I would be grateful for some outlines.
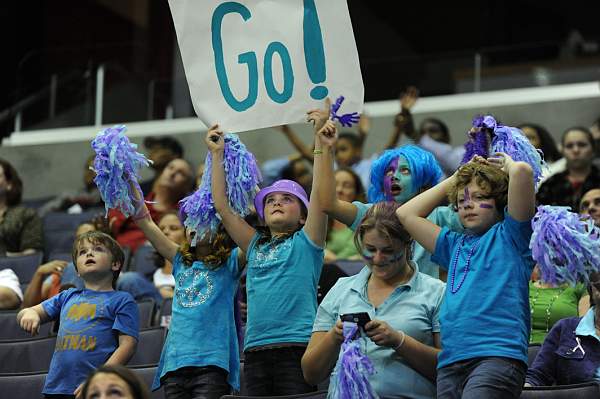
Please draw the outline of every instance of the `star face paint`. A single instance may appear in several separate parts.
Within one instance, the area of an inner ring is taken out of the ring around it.
[[[407,160],[404,156],[399,156],[391,161],[387,168],[384,180],[384,192],[387,200],[402,203],[406,202],[414,196],[415,192],[413,188],[410,166]],[[399,190],[399,193],[395,193]]]

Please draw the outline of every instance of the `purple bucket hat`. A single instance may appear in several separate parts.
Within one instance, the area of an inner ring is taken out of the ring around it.
[[[259,217],[264,221],[264,199],[268,194],[276,192],[282,192],[294,195],[304,204],[308,211],[309,205],[309,201],[305,190],[297,183],[290,180],[283,179],[277,181],[270,186],[264,188],[259,191],[254,200],[254,206]]]

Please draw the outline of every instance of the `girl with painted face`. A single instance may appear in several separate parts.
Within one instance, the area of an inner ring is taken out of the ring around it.
[[[266,227],[255,229],[231,209],[226,194],[225,174],[222,160],[224,156],[223,132],[216,125],[208,131],[206,142],[212,157],[212,194],[215,207],[226,229],[237,244],[247,255],[247,320],[244,347],[245,354],[244,371],[248,395],[255,396],[291,395],[314,391],[314,387],[306,383],[303,376],[300,361],[308,343],[317,307],[317,287],[323,264],[323,249],[326,235],[327,219],[321,209],[318,201],[309,200],[303,188],[291,180],[280,180],[260,191],[254,201],[256,211]],[[327,120],[329,112],[314,111],[309,114],[309,119],[315,123],[315,130],[325,134],[335,134],[335,125]],[[318,140],[315,147],[315,169],[320,167],[322,151]],[[315,175],[312,196],[318,195],[320,187],[319,178]]]
[[[394,149],[384,151],[372,164],[370,178],[371,183],[368,189],[368,204],[357,201],[348,202],[336,197],[334,186],[333,158],[330,154],[335,146],[337,137],[323,137],[324,152],[323,156],[325,161],[320,169],[314,168],[315,174],[323,177],[319,180],[323,183],[318,198],[321,205],[328,216],[348,225],[354,231],[372,204],[384,201],[392,201],[402,204],[420,192],[438,183],[442,176],[441,168],[432,154],[414,145],[407,145]],[[439,207],[429,216],[433,222],[442,224],[458,231],[462,231],[462,227],[454,210],[450,207]],[[429,259],[431,255],[416,243],[413,253],[413,260],[419,264],[420,271],[433,277],[439,278],[439,267]]]

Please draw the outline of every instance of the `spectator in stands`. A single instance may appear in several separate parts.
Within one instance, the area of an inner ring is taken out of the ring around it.
[[[173,265],[175,290],[169,331],[153,383],[153,390],[163,385],[167,398],[197,397],[217,399],[233,390],[239,390],[239,352],[234,313],[234,299],[238,289],[238,281],[246,261],[246,255],[237,248],[222,226],[213,236],[200,237],[195,245],[192,233],[181,239],[181,227],[168,223],[164,216],[161,220],[162,226],[157,226],[151,218],[147,206],[143,204],[134,220],[161,256]],[[214,164],[223,165],[214,157]],[[171,226],[176,230],[174,235]]]
[[[342,222],[332,218],[329,222],[324,259],[326,263],[330,263],[334,262],[338,259],[360,259],[360,255],[352,239],[354,234],[352,230]],[[341,167],[334,173],[335,183],[335,188],[337,199],[351,203],[355,201],[365,202],[365,193],[359,176],[351,169],[347,167]]]
[[[8,310],[17,309],[20,305],[23,299],[23,294],[20,285],[18,277],[13,270],[8,268],[0,270],[0,310]]]
[[[449,129],[443,121],[435,118],[426,118],[421,123],[416,131],[411,110],[418,101],[418,90],[414,87],[409,87],[405,92],[401,94],[400,101],[401,111],[396,116],[394,122],[394,129],[392,133],[392,138],[394,145],[388,148],[394,147],[397,142],[403,135],[411,141],[434,154],[446,175],[452,175],[460,164],[465,151],[463,146],[453,147],[450,143],[450,138]]]
[[[43,392],[47,395],[79,395],[87,375],[99,365],[126,364],[134,353],[138,339],[139,323],[138,307],[129,293],[113,291],[124,260],[124,254],[117,242],[108,235],[100,232],[92,231],[75,238],[72,255],[76,262],[77,271],[86,284],[84,289],[69,289],[36,306],[23,309],[17,316],[17,321],[23,329],[33,335],[37,334],[40,324],[61,318],[55,351],[50,365]]]
[[[597,186],[597,188],[593,188],[586,192],[584,194],[581,199],[579,210],[581,215],[589,215],[594,221],[595,225],[600,227],[600,186]]]
[[[558,149],[555,141],[551,134],[543,127],[539,125],[531,123],[524,123],[517,126],[524,134],[534,147],[542,151],[545,160],[549,165],[561,159],[562,155]]]
[[[118,365],[105,365],[98,368],[89,375],[86,380],[81,391],[83,399],[115,399],[119,398],[124,399],[150,399],[150,393],[144,382],[131,370],[124,366]]]
[[[153,185],[153,190],[145,196],[145,200],[149,202],[148,207],[151,217],[157,222],[164,213],[178,208],[178,202],[184,197],[191,192],[194,182],[193,170],[191,166],[187,161],[178,158],[169,162]],[[138,247],[146,242],[146,238],[143,233],[136,225],[132,218],[126,218],[122,213],[114,209],[109,211],[109,219],[114,238],[116,238],[120,245],[129,247],[134,253]]]
[[[154,172],[154,176],[148,180],[140,183],[142,191],[145,195],[149,194],[153,189],[154,184],[156,180],[161,174],[167,165],[174,159],[183,158],[184,154],[183,148],[177,140],[171,137],[165,136],[167,137],[147,137],[144,141],[144,146],[149,150],[148,159],[152,161],[151,167]]]
[[[60,292],[73,287],[80,289],[84,288],[84,281],[79,277],[73,262],[68,262],[64,260],[51,259],[50,261],[38,267],[26,289],[23,301],[23,307],[25,308],[34,306],[60,293]],[[107,221],[102,215],[89,221],[85,221],[78,226],[75,233],[75,237],[91,231],[99,231],[110,235],[110,231]]]
[[[156,259],[157,269],[153,275],[153,283],[158,288],[160,293],[163,298],[172,298],[175,285],[175,280],[173,274],[173,266],[171,262],[157,253]],[[165,236],[176,244],[181,245],[186,241],[185,229],[175,210],[167,213],[159,220],[158,226]]]
[[[592,133],[594,139],[595,155],[595,161],[599,161],[600,159],[600,118],[598,118],[592,125],[590,128],[590,132]]]
[[[583,317],[572,317],[559,320],[552,328],[543,343],[533,363],[527,372],[526,386],[542,386],[574,384],[598,380],[600,367],[600,304],[600,281],[600,273],[595,272],[590,274],[590,281],[587,288],[592,306]]]
[[[254,200],[255,208],[267,227],[255,229],[231,209],[226,194],[226,184],[222,160],[224,148],[223,133],[214,125],[207,134],[206,143],[213,156],[212,171],[212,194],[215,206],[225,228],[240,249],[247,253],[247,295],[248,311],[246,329],[244,370],[248,395],[288,395],[309,392],[315,389],[303,379],[300,361],[310,337],[310,331],[316,311],[317,285],[322,267],[327,221],[316,200],[309,202],[305,191],[297,183],[287,180],[280,180],[260,191]],[[308,116],[315,124],[315,132],[335,133],[335,126],[329,119],[329,110],[321,114],[312,113]],[[318,142],[315,148],[315,169],[320,165],[322,152]],[[318,177],[313,183],[312,197],[318,195]]]
[[[318,309],[311,338],[302,362],[303,373],[308,382],[316,385],[329,376],[339,359],[340,347],[344,339],[339,315],[366,311],[372,319],[365,326],[366,339],[364,352],[374,364],[375,372],[368,378],[374,390],[381,397],[402,397],[413,398],[436,397],[435,382],[437,355],[440,349],[440,331],[439,312],[444,293],[444,283],[419,272],[418,264],[411,260],[412,239],[395,217],[395,212],[399,205],[392,202],[381,202],[370,208],[358,227],[353,241],[363,256],[367,265],[355,276],[340,279],[322,301]],[[335,382],[331,376],[330,392]]]
[[[369,189],[369,202],[393,201],[403,203],[427,188],[438,183],[442,176],[442,170],[432,154],[414,145],[407,145],[385,151],[372,163],[371,180],[371,185]],[[337,220],[355,230],[366,213],[372,203],[366,204],[358,201],[348,202],[336,197],[333,165],[329,151],[324,148],[323,155],[325,161],[321,170],[315,169],[315,173],[323,176],[321,180],[323,186],[320,191],[321,195],[318,199],[327,215],[331,218]],[[455,231],[463,231],[462,226],[454,209],[448,205],[436,209],[430,216],[430,220],[445,226],[450,226]],[[421,272],[436,278],[440,277],[439,266],[431,261],[431,254],[416,243],[413,260],[418,264]],[[325,138],[326,148],[334,148],[337,137]],[[441,278],[446,278],[442,273]]]
[[[449,281],[440,318],[442,329],[442,350],[438,358],[437,398],[476,397],[519,398],[527,368],[529,307],[528,300],[528,283],[534,264],[529,246],[532,233],[531,220],[535,213],[535,193],[532,167],[524,162],[515,162],[506,154],[497,154],[497,157],[485,159],[477,155],[448,179],[413,198],[398,209],[397,216],[412,237],[433,254],[432,259],[449,271]],[[457,210],[466,232],[459,234],[426,220],[427,215],[448,197]]]
[[[42,222],[34,210],[20,206],[23,187],[22,182],[17,172],[11,164],[5,160],[0,159],[0,256],[18,256],[30,254],[43,250],[43,237]]]
[[[46,203],[38,210],[38,214],[43,217],[47,212],[62,211],[67,211],[77,213],[90,208],[105,207],[98,189],[94,181],[95,173],[92,169],[95,156],[95,154],[87,158],[84,166],[83,177],[84,188],[76,192],[66,192],[57,196],[57,197]]]
[[[562,140],[563,153],[567,163],[566,170],[551,177],[540,186],[537,196],[538,202],[543,205],[549,205],[568,206],[575,210],[578,208],[582,194],[593,188],[600,187],[600,170],[592,164],[594,153],[594,140],[592,134],[587,128],[581,127],[568,128],[563,135]]]
[[[280,179],[284,179],[294,181],[300,185],[309,195],[311,191],[312,178],[312,174],[310,169],[306,162],[303,158],[297,158],[290,161],[287,166],[282,169]]]

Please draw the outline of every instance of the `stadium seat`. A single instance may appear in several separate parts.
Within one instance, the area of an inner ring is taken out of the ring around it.
[[[7,268],[12,269],[18,277],[21,284],[29,283],[38,267],[41,263],[43,258],[43,253],[37,251],[36,253],[29,255],[10,257],[0,257],[0,270]]]
[[[317,391],[315,392],[302,394],[281,396],[247,396],[229,395],[225,395],[220,398],[223,399],[269,399],[267,398],[274,399],[301,399],[299,398],[308,399],[323,399],[327,397],[327,391]]]
[[[141,366],[135,366],[133,367],[129,366],[128,368],[135,372],[144,382],[150,391],[156,372],[158,366],[154,365],[143,365]],[[165,399],[165,396],[163,388],[151,393],[150,399]]]
[[[528,348],[528,366],[532,365],[541,347],[541,345],[539,344],[530,344]]]
[[[150,327],[151,327],[154,317],[156,306],[155,301],[151,298],[145,298],[136,301],[139,311],[139,323],[140,329],[144,329]]]
[[[18,310],[12,310],[10,311],[0,311],[0,341],[11,340],[28,339],[32,338],[30,334],[21,329],[17,322],[16,317]],[[39,337],[47,337],[51,331],[52,323],[45,323],[40,326]]]
[[[43,399],[44,396],[41,392],[45,383],[46,373],[6,373],[0,374],[0,390],[2,398],[21,399],[19,398],[36,399]]]
[[[155,251],[153,247],[149,246],[141,246],[136,252],[131,262],[129,271],[135,271],[141,274],[148,279],[152,279],[152,277],[157,268],[156,269],[154,258],[155,260]]]
[[[596,399],[600,397],[600,384],[597,382],[589,382],[587,383],[558,386],[525,387],[522,392],[520,398],[523,399]]]
[[[173,298],[164,298],[159,310],[155,324],[159,326],[168,328],[172,312],[172,308]]]
[[[128,364],[129,367],[136,366],[154,364],[158,364],[163,346],[166,330],[163,328],[160,327],[156,328],[152,328],[139,331],[139,339],[136,351],[134,355]]]
[[[51,337],[47,337],[8,341],[0,342],[0,369],[0,373],[16,373],[39,372],[47,372],[56,344],[56,336]]]

